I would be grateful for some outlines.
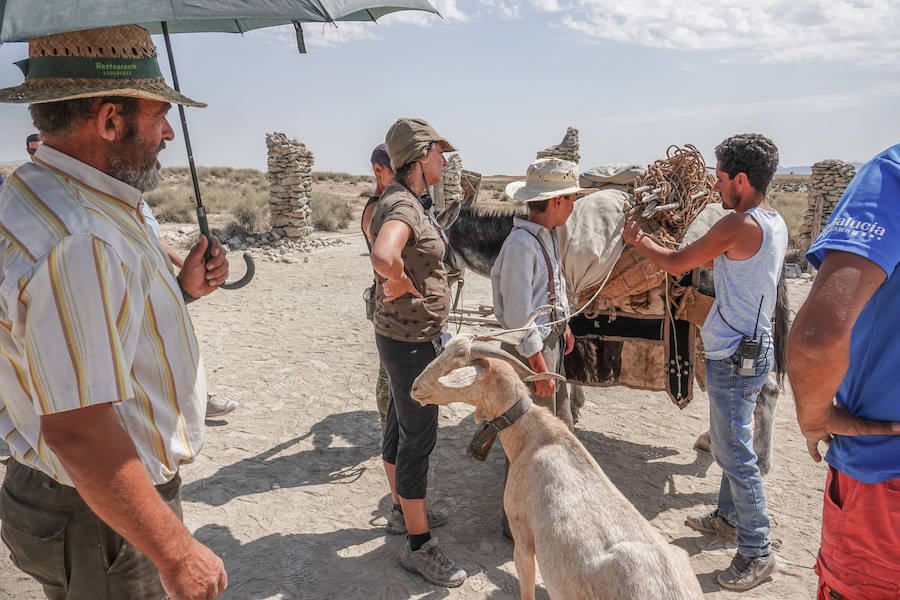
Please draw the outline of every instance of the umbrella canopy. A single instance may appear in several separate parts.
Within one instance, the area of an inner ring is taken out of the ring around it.
[[[129,0],[125,2],[121,0],[0,0],[0,43],[22,41],[41,36],[101,27],[135,24],[164,35],[175,90],[180,90],[168,33],[203,32],[226,32],[239,33],[260,28],[291,23],[295,27],[299,52],[306,53],[300,22],[373,21],[382,16],[399,10],[418,10],[440,14],[427,0],[387,0],[391,4],[380,4],[378,0]],[[209,227],[202,201],[184,109],[180,103],[178,107],[195,196],[198,223],[202,234],[209,239]],[[237,289],[247,284],[253,277],[254,267],[251,255],[245,252],[246,274],[238,281],[221,284],[223,289]]]
[[[170,33],[197,32],[226,32],[239,33],[260,28],[298,22],[373,21],[387,14],[402,10],[420,10],[438,14],[437,10],[426,0],[387,0],[383,5],[376,0],[127,0],[0,0],[0,42],[26,41],[31,38],[56,33],[113,25],[138,24],[155,33],[162,33],[161,22],[166,22]]]

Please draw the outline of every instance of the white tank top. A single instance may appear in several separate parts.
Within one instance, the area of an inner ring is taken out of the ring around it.
[[[771,320],[776,303],[777,284],[781,276],[788,240],[787,227],[781,216],[776,212],[755,207],[746,211],[758,224],[762,231],[762,242],[755,255],[743,260],[731,260],[724,253],[714,259],[714,278],[716,299],[701,330],[706,357],[713,360],[720,360],[731,356],[736,350],[743,335],[753,335],[755,329],[761,339],[764,350],[771,345]]]

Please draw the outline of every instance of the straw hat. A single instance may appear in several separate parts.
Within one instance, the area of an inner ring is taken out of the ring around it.
[[[593,190],[585,189],[579,186],[579,176],[577,163],[556,158],[541,158],[530,164],[528,168],[525,181],[512,182],[506,186],[505,191],[511,199],[528,202],[538,202],[560,196],[586,193]]]
[[[0,90],[0,102],[32,104],[101,96],[118,96],[133,97],[205,108],[205,103],[197,102],[170,88],[162,76],[157,60],[157,52],[148,32],[134,24],[55,34],[29,40],[29,58],[16,63],[25,75],[25,82],[21,85]]]
[[[399,118],[387,132],[385,141],[391,164],[393,170],[396,171],[408,163],[418,160],[424,157],[430,144],[434,142],[440,143],[442,147],[442,152],[451,152],[457,150],[452,144],[437,133],[431,125],[422,119],[410,118]]]

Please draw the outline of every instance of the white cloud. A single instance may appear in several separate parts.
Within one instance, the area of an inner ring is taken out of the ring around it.
[[[654,47],[732,52],[747,59],[769,62],[793,62],[813,60],[854,61],[870,66],[896,67],[900,46],[900,13],[895,0],[733,0],[696,0],[690,4],[670,0],[579,0],[577,9],[567,10],[561,20],[564,25],[590,38],[599,38]]]
[[[822,114],[861,109],[878,100],[894,98],[900,99],[900,83],[891,83],[852,92],[802,96],[762,101],[709,105],[695,105],[626,114],[608,115],[591,119],[594,124],[641,126],[645,125],[707,121],[722,119],[732,120],[747,116],[801,113],[815,113]]]
[[[539,10],[543,12],[558,12],[562,10],[562,8],[557,0],[533,0],[534,6]]]
[[[484,0],[479,3],[486,12],[494,13],[502,18],[516,18],[520,17],[520,9],[519,2],[515,0]]]

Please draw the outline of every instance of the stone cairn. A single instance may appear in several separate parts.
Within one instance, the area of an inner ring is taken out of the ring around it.
[[[537,152],[537,159],[550,157],[562,159],[578,163],[580,160],[579,148],[580,149],[578,129],[569,126],[561,143],[546,149]]]
[[[444,206],[451,205],[462,200],[461,174],[462,168],[462,161],[459,154],[453,154],[449,159],[447,165],[443,168],[442,183],[442,194]]]
[[[268,150],[268,179],[270,183],[270,222],[275,234],[292,239],[304,237],[312,231],[309,204],[311,199],[312,181],[311,173],[314,160],[313,153],[295,139],[289,140],[284,133],[275,132],[266,134],[266,143]]]
[[[808,206],[804,219],[804,223],[799,232],[801,248],[805,251],[818,236],[824,227],[845,190],[856,173],[855,167],[843,161],[832,159],[816,162],[812,167],[808,199]]]

